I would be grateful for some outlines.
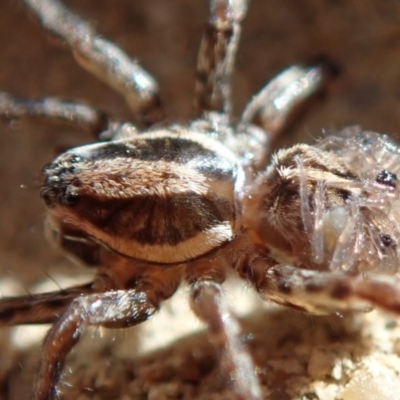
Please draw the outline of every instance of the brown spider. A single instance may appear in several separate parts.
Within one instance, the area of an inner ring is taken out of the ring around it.
[[[272,139],[281,131],[296,107],[321,88],[325,75],[324,67],[304,68],[296,65],[281,73],[253,98],[236,122],[231,115],[230,80],[240,33],[240,25],[247,8],[247,0],[210,0],[210,16],[200,48],[196,84],[196,102],[199,118],[186,125],[161,125],[163,114],[154,79],[113,44],[98,36],[91,27],[56,0],[25,0],[45,28],[63,39],[70,47],[78,63],[120,92],[146,130],[139,130],[134,124],[117,122],[90,106],[51,98],[36,101],[20,99],[5,93],[0,94],[0,116],[4,119],[44,119],[88,127],[100,136],[101,142],[68,150],[44,168],[41,195],[48,208],[47,224],[50,235],[69,254],[80,262],[97,268],[94,282],[62,291],[16,298],[3,298],[0,302],[0,325],[54,322],[44,342],[39,374],[32,396],[36,400],[54,399],[58,396],[57,385],[66,357],[86,325],[119,328],[140,324],[156,312],[161,302],[173,295],[182,280],[189,285],[191,308],[208,327],[210,340],[220,353],[222,371],[232,378],[232,390],[239,399],[261,399],[261,392],[252,360],[240,344],[238,324],[230,315],[221,287],[229,269],[233,269],[263,296],[276,302],[313,313],[329,313],[349,309],[364,310],[373,305],[400,314],[400,293],[390,275],[398,271],[398,184],[396,175],[400,164],[397,146],[382,135],[350,129],[326,138],[313,147],[302,144],[277,152],[267,166]]]

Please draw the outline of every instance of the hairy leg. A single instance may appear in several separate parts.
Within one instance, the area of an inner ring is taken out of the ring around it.
[[[116,123],[110,121],[107,115],[91,106],[73,101],[65,101],[57,98],[51,97],[33,100],[14,96],[4,92],[0,92],[0,119],[7,121],[19,120],[32,122],[47,123],[64,124],[83,129],[88,131],[95,135],[99,135],[101,132],[106,131],[113,127]]]
[[[10,94],[0,91],[0,120],[11,121],[17,120],[41,123],[61,124],[88,131],[97,139],[104,140],[116,140],[129,137],[138,133],[138,131],[134,125],[130,123],[120,123],[112,120],[104,113],[89,105],[72,101],[67,101],[52,97],[33,100],[14,96]]]
[[[252,267],[247,269],[247,276],[260,294],[275,302],[305,311],[318,314],[328,314],[348,310],[367,311],[374,307],[378,307],[389,312],[400,314],[400,296],[399,281],[394,276],[386,275],[357,275],[341,272],[308,270],[288,265],[275,265],[271,267],[269,262],[259,258],[253,262]]]
[[[295,65],[288,68],[275,77],[258,92],[248,104],[242,114],[239,129],[257,120],[260,126],[271,135],[272,139],[276,138],[287,126],[295,111],[309,98],[321,90],[325,82],[327,75],[326,69],[322,66],[318,66],[310,68]]]
[[[32,395],[33,400],[52,400],[58,398],[57,384],[67,356],[78,340],[85,326],[101,326],[113,328],[118,328],[136,325],[150,318],[157,310],[157,306],[152,303],[146,293],[131,289],[105,292],[79,296],[72,301],[66,310],[51,328],[44,341],[38,377]]]
[[[72,12],[57,0],[23,0],[35,14],[40,21],[44,28],[67,43],[70,47],[77,62],[84,68],[112,87],[124,97],[129,106],[144,124],[149,125],[163,118],[158,95],[158,84],[136,61],[127,55],[114,44],[103,38],[85,21]]]

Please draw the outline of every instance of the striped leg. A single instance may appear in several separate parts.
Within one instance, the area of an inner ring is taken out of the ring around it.
[[[240,36],[241,27],[240,25],[246,13],[248,0],[210,0],[210,17],[205,29],[199,51],[197,69],[196,92],[196,106],[200,114],[210,111],[214,111],[230,115],[231,111],[231,77],[233,70],[236,53]]]
[[[328,314],[347,310],[366,311],[375,306],[389,312],[400,314],[400,297],[399,280],[391,276],[367,276],[347,274],[343,272],[326,272],[307,270],[288,265],[277,265],[270,267],[258,258],[249,272],[256,290],[270,300],[285,305],[308,312],[318,314]]]

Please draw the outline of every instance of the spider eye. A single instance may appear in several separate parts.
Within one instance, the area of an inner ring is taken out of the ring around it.
[[[61,198],[61,202],[63,205],[70,206],[76,206],[80,198],[78,194],[73,192],[66,192]]]
[[[388,247],[395,248],[397,245],[396,241],[389,235],[387,234],[380,234],[379,236],[382,243],[384,247]]]
[[[377,182],[383,185],[384,185],[395,188],[396,186],[397,181],[397,177],[396,174],[389,172],[391,171],[385,170],[383,170],[377,175],[376,180]]]

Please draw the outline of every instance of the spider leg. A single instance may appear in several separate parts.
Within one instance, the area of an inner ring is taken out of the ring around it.
[[[247,274],[257,291],[269,299],[278,303],[316,314],[326,314],[349,310],[366,311],[375,306],[392,313],[400,314],[400,295],[399,282],[393,276],[353,275],[340,272],[307,270],[288,265],[279,265],[269,266],[261,259],[257,259]]]
[[[74,299],[85,294],[93,292],[93,283],[83,285],[53,292],[16,297],[0,298],[0,326],[11,326],[19,324],[29,324],[50,323],[56,321]]]
[[[138,133],[136,127],[129,123],[121,123],[111,120],[106,113],[102,112],[91,106],[73,101],[67,101],[52,97],[33,100],[14,96],[10,94],[0,91],[0,119],[7,121],[19,120],[23,121],[43,123],[62,124],[85,130],[101,140],[115,140]]]
[[[0,92],[0,119],[7,121],[19,120],[46,123],[56,123],[72,125],[87,130],[96,135],[103,131],[108,130],[111,124],[106,114],[88,105],[71,101],[64,101],[57,98],[50,97],[36,100],[17,97],[4,92]]]
[[[272,138],[276,138],[287,126],[294,114],[303,103],[313,95],[321,90],[326,80],[327,72],[325,66],[318,66],[310,68],[295,65],[288,68],[275,77],[258,92],[248,104],[242,114],[239,126],[247,126],[257,119],[260,125],[265,131],[269,132]]]
[[[224,375],[231,378],[235,394],[237,394],[241,400],[255,400],[261,398],[261,392],[253,363],[250,357],[245,350],[240,340],[240,329],[238,323],[231,314],[224,298],[220,284],[209,281],[199,281],[191,286],[191,306],[193,311],[201,320],[207,324],[210,340],[220,353],[220,365]]]
[[[27,6],[34,12],[44,28],[67,43],[70,47],[76,60],[81,66],[112,87],[124,97],[129,106],[142,122],[149,125],[161,119],[163,115],[158,95],[158,84],[135,60],[130,58],[114,44],[103,38],[85,21],[72,12],[57,0],[24,0]]]
[[[230,115],[232,106],[230,101],[231,95],[231,79],[235,58],[240,36],[241,27],[241,23],[247,11],[248,0],[210,0],[210,17],[207,23],[200,46],[197,66],[195,92],[196,92],[196,106],[200,114],[210,111],[214,111]]]
[[[133,326],[145,321],[158,309],[150,300],[145,292],[129,289],[131,290],[120,290],[84,295],[75,298],[66,310],[52,327],[44,340],[43,348],[38,377],[32,396],[32,400],[52,400],[58,398],[57,384],[66,358],[68,354],[79,339],[84,327],[89,326],[116,328]]]

